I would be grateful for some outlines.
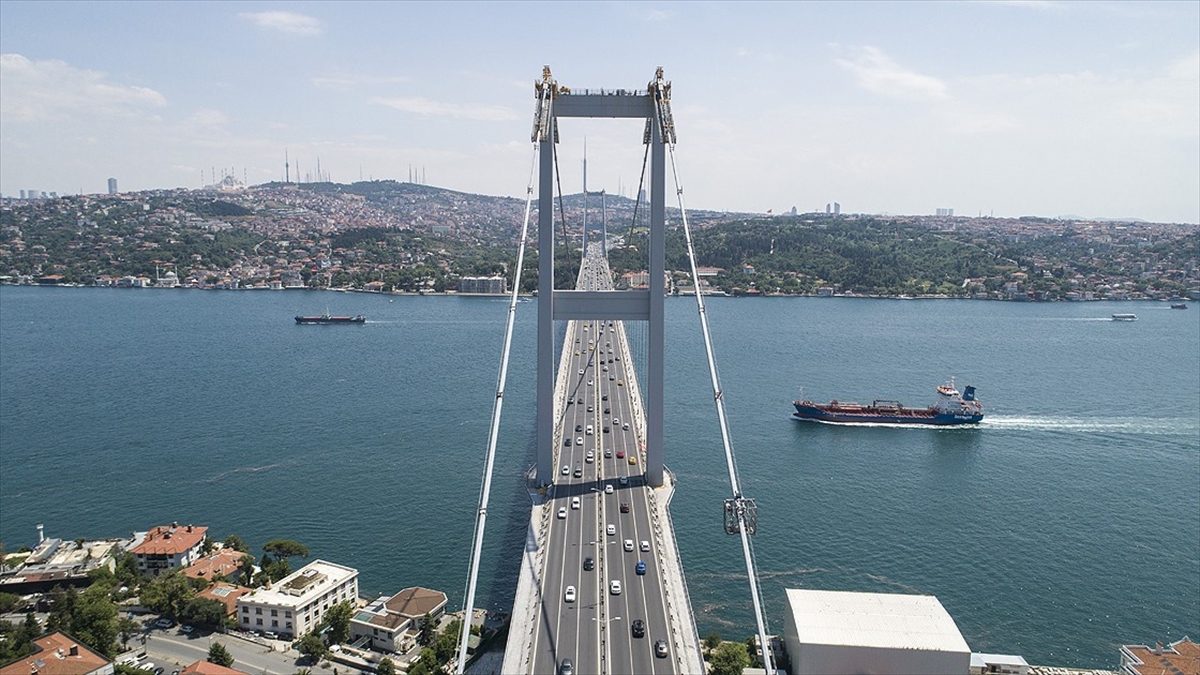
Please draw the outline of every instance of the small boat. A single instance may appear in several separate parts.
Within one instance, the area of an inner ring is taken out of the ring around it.
[[[295,320],[297,324],[319,324],[323,325],[330,324],[364,324],[366,320],[365,316],[360,314],[353,316],[334,316],[326,313],[318,316],[295,316]]]
[[[1136,314],[1130,313],[1117,313],[1111,315],[1113,321],[1138,321]]]
[[[1188,309],[1188,305],[1185,303],[1176,303],[1170,305],[1171,310],[1172,309],[1184,310]]]
[[[913,424],[946,426],[979,423],[983,418],[983,406],[975,397],[975,387],[967,386],[961,393],[955,388],[953,378],[948,383],[936,387],[937,397],[933,405],[926,408],[910,408],[902,406],[898,401],[886,400],[876,400],[870,405],[833,400],[828,404],[817,404],[807,400],[793,402],[796,411],[792,416],[796,420],[843,424]]]

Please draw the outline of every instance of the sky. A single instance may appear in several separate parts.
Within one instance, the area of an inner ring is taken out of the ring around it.
[[[1200,2],[704,2],[335,2],[0,2],[0,194],[17,197],[22,189],[83,195],[105,192],[111,176],[122,191],[202,186],[227,173],[252,184],[285,179],[285,156],[293,179],[321,174],[336,182],[391,178],[486,195],[524,197],[533,175],[533,85],[548,64],[557,83],[574,89],[642,89],[661,65],[672,86],[678,176],[668,172],[668,196],[681,189],[686,208],[746,212],[822,211],[836,200],[844,213],[925,214],[952,207],[957,215],[1129,218],[1200,224]],[[563,192],[581,191],[583,148],[587,144],[588,188],[634,196],[642,178],[642,125],[632,120],[561,120],[557,154]]]

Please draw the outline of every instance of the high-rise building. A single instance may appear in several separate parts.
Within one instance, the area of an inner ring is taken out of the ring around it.
[[[117,179],[110,177],[107,182],[108,188],[108,194],[113,195],[117,194],[118,190],[117,185]]]
[[[954,216],[954,208],[937,208],[935,212],[937,216]]]
[[[840,215],[841,210],[841,206],[839,202],[834,202],[833,205],[833,211],[834,215]]]

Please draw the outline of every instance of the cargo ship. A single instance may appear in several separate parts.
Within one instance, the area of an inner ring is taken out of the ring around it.
[[[365,316],[361,314],[353,316],[334,316],[327,313],[319,316],[295,316],[295,320],[297,324],[364,324],[366,320]]]
[[[975,397],[975,387],[967,386],[960,394],[951,378],[949,383],[937,386],[937,397],[933,405],[926,408],[908,408],[893,400],[875,400],[869,405],[834,400],[827,404],[819,404],[806,400],[793,402],[796,411],[792,416],[796,420],[843,424],[912,424],[945,426],[979,423],[983,418],[983,406]]]

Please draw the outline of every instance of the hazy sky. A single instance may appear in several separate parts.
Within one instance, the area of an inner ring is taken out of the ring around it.
[[[317,164],[335,182],[409,177],[410,166],[431,185],[490,195],[524,196],[530,178],[533,83],[548,64],[560,85],[576,88],[643,88],[660,64],[672,83],[678,162],[687,207],[754,212],[821,209],[838,200],[845,212],[927,214],[943,206],[961,215],[1126,217],[1200,223],[1200,2],[738,3],[499,3],[25,2],[1,0],[0,10],[0,193],[14,197],[21,189],[98,194],[114,176],[122,191],[199,186],[228,169],[254,183],[283,179],[285,150],[293,173],[314,174]],[[643,158],[642,125],[629,121],[563,120],[558,154],[565,192],[580,191],[582,148],[587,137],[589,189],[634,193]]]

